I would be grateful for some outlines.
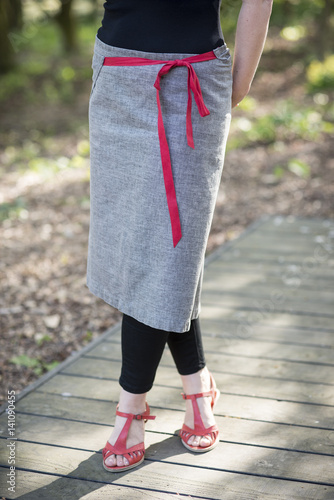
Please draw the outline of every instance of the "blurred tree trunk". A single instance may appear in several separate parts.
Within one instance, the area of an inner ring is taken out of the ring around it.
[[[14,51],[9,38],[9,34],[11,33],[10,19],[11,7],[10,0],[0,0],[0,73],[5,73],[14,66]]]
[[[64,44],[64,48],[66,52],[70,52],[74,51],[77,46],[76,31],[76,25],[75,20],[72,9],[73,0],[61,0],[61,7],[58,13],[55,18],[59,25],[62,32]]]
[[[23,17],[22,0],[10,0],[10,4],[9,23],[10,29],[19,30],[21,30],[23,26]]]
[[[91,0],[92,4],[93,7],[92,12],[93,19],[96,19],[98,14],[99,6],[99,2],[100,4],[99,0]]]
[[[333,42],[332,41],[331,31],[330,26],[330,18],[332,13],[334,9],[332,0],[324,0],[324,5],[323,7],[317,23],[316,45],[317,51],[317,55],[320,60],[324,60],[326,53],[331,51]]]
[[[283,3],[282,8],[283,14],[285,19],[290,19],[291,14],[292,10],[292,6],[290,0],[285,0]]]

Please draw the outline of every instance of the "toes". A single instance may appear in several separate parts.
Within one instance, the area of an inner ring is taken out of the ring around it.
[[[106,466],[111,467],[116,467],[114,466],[120,467],[129,465],[129,463],[127,459],[121,455],[112,455],[108,457],[107,457],[105,461]]]
[[[116,456],[114,455],[110,455],[112,456],[107,457],[105,461],[105,464],[108,466],[112,466],[110,467],[116,466]]]
[[[200,437],[194,435],[192,436],[191,436],[187,442],[188,445],[193,446],[199,446],[200,442]]]
[[[200,439],[200,444],[198,444],[202,447],[207,447],[211,445],[211,440],[206,436],[205,436]]]
[[[193,435],[188,439],[187,443],[188,445],[193,446],[207,447],[211,445],[211,441],[209,437],[207,436],[197,436]]]
[[[129,465],[129,463],[127,459],[121,455],[117,455],[117,466],[120,467]]]

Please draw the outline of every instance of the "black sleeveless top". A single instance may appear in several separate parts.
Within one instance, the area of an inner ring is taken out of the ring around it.
[[[101,26],[97,35],[100,40],[109,45],[123,48],[149,52],[194,53],[194,54],[207,52],[223,44],[223,37],[220,25],[220,0],[107,0],[104,5],[105,11]]]

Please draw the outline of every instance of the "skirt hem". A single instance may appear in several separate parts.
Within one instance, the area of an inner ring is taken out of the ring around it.
[[[183,328],[171,323],[167,326],[165,322],[160,323],[142,314],[132,310],[131,307],[127,307],[122,305],[118,301],[114,299],[106,292],[100,290],[95,286],[91,283],[87,281],[86,285],[91,293],[119,311],[123,314],[125,314],[148,326],[152,328],[169,332],[182,333],[188,332],[190,328],[190,321],[199,317],[200,310],[200,306],[193,310],[192,314],[189,320],[185,322]],[[180,325],[180,322],[177,323]]]

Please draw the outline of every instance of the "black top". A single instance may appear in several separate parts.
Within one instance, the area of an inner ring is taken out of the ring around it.
[[[207,52],[223,44],[223,37],[220,25],[220,0],[107,0],[104,5],[105,11],[102,26],[98,31],[98,38],[107,44],[123,48],[149,52],[191,53],[195,54]]]

